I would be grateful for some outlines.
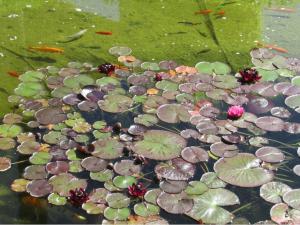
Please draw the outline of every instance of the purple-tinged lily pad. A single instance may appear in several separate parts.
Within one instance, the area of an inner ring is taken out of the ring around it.
[[[159,62],[159,65],[160,69],[165,70],[173,70],[178,66],[176,62],[171,60],[167,60]]]
[[[61,108],[47,107],[49,108],[40,109],[40,110],[36,112],[35,116],[37,120],[40,124],[56,124],[62,122],[68,118]]]
[[[183,192],[182,192],[178,194],[167,194],[169,193],[162,192],[159,196],[157,200],[158,205],[163,209],[169,213],[176,214],[180,214],[185,213],[191,210],[193,206],[193,201],[192,199],[188,199],[188,196]]]
[[[23,177],[27,179],[33,180],[38,179],[43,179],[47,178],[48,174],[47,173],[44,165],[33,165],[26,167],[24,171]]]
[[[271,112],[272,115],[280,118],[289,118],[291,115],[291,113],[286,109],[282,107],[275,107],[273,108],[272,108],[270,112]]]
[[[80,102],[77,106],[79,110],[86,112],[91,112],[96,110],[97,108],[98,110],[98,106],[97,103],[90,101],[84,101]]]
[[[274,104],[269,100],[265,98],[261,97],[254,96],[250,96],[249,99],[249,101],[246,108],[247,110],[248,111],[257,115],[258,114],[262,114],[268,112],[273,108]]]
[[[149,77],[142,75],[132,75],[128,77],[127,82],[133,85],[144,85],[148,83],[149,83]]]
[[[165,122],[170,123],[177,123],[181,121],[184,122],[188,122],[190,118],[190,114],[189,114],[187,109],[182,105],[178,104],[163,104],[165,105],[161,105],[157,110],[157,115],[159,119]]]
[[[199,132],[195,130],[191,129],[184,129],[186,130],[182,130],[180,134],[183,138],[187,139],[190,138],[197,139],[199,136]]]
[[[92,143],[94,145],[95,149],[92,153],[92,155],[103,159],[112,159],[117,158],[122,155],[123,149],[123,144],[112,138],[104,138],[106,139],[97,140]]]
[[[204,122],[199,122],[196,126],[197,130],[198,128],[199,133],[204,134],[217,134],[219,130],[219,128],[215,125],[213,121],[202,121]]]
[[[166,179],[175,180],[187,180],[192,177],[193,177],[196,169],[195,165],[192,164],[186,161],[181,158],[176,158],[169,161],[160,163],[156,165],[155,169],[155,173],[156,173],[158,177],[162,177]]]
[[[129,89],[129,93],[133,95],[138,95],[136,96],[144,95],[147,91],[147,89],[145,87],[141,86],[131,86]]]
[[[267,147],[262,147],[258,149],[255,153],[256,157],[257,157],[263,161],[265,162],[272,163],[277,163],[283,161],[285,157],[284,155],[278,148],[266,146]]]
[[[43,179],[39,180],[33,180],[27,184],[26,189],[26,190],[31,196],[36,197],[41,197],[47,195],[52,192],[52,185],[46,180]]]
[[[139,165],[135,165],[133,160],[123,160],[116,162],[114,165],[114,171],[119,174],[125,176],[129,176],[135,174],[139,174],[141,170],[141,166]]]
[[[276,117],[268,116],[264,116],[266,117],[261,117],[256,120],[255,122],[256,126],[264,130],[269,131],[282,131],[284,127],[284,121]]]
[[[118,113],[123,112],[127,110],[132,106],[133,102],[134,101],[130,98],[126,96],[117,94],[113,94],[115,95],[106,95],[104,98],[104,100],[99,100],[98,103],[99,106],[103,111],[113,113]]]
[[[208,161],[209,157],[207,151],[199,147],[195,146],[190,146],[185,148],[184,148],[181,153],[182,158],[187,161],[191,163],[196,163],[201,162]]]
[[[69,166],[68,162],[64,161],[54,161],[56,162],[51,162],[46,165],[46,169],[48,173],[56,175],[59,174],[68,172],[69,168]]]
[[[72,93],[70,94],[69,94],[63,97],[63,102],[68,105],[76,105],[82,101],[82,99],[80,99],[80,96],[78,94]]]
[[[285,184],[281,182],[270,182],[265,184],[260,187],[260,195],[264,200],[269,202],[272,203],[278,203],[282,202],[282,196],[287,192],[291,190],[292,190],[292,188]]]
[[[180,181],[166,180],[162,180],[159,185],[161,190],[167,193],[172,194],[176,194],[181,192],[186,188],[187,184],[187,182],[185,181]]]

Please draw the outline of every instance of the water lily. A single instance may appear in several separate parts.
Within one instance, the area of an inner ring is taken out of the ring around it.
[[[230,119],[235,120],[241,118],[244,113],[245,112],[243,107],[239,106],[232,106],[228,109],[227,113],[227,117]]]
[[[115,66],[109,63],[104,63],[106,64],[103,64],[99,66],[98,65],[98,70],[100,73],[104,73],[104,74],[108,75],[115,71]]]
[[[157,81],[162,81],[162,79],[163,79],[161,74],[157,73],[156,73],[154,77],[154,80]]]
[[[77,206],[81,206],[81,205],[89,200],[89,197],[85,190],[82,188],[77,189],[77,188],[74,190],[70,190],[70,197],[69,195],[68,199],[72,205]]]
[[[134,197],[143,197],[147,191],[147,190],[141,182],[137,183],[139,184],[132,184],[132,185],[128,187],[128,191],[129,195],[133,196]]]
[[[243,84],[251,84],[255,83],[261,79],[263,77],[259,76],[259,75],[257,70],[253,68],[247,68],[245,69],[240,71],[239,74],[239,81]]]

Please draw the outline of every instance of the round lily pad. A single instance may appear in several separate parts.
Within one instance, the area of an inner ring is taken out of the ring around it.
[[[35,116],[40,124],[56,124],[62,122],[68,118],[61,108],[47,107],[49,108],[43,108],[36,112]]]
[[[295,209],[290,209],[288,205],[284,203],[279,203],[277,204],[276,204],[271,208],[270,213],[271,219],[278,224],[298,224],[300,221],[300,211]]]
[[[139,174],[141,170],[141,166],[139,165],[135,165],[133,160],[123,160],[116,162],[114,165],[114,171],[119,174],[121,175],[128,176],[135,174]]]
[[[104,160],[93,156],[89,157],[88,157],[82,160],[81,165],[81,166],[87,170],[92,172],[96,172],[103,171],[105,169],[106,169],[108,163]]]
[[[104,111],[112,113],[118,113],[123,112],[127,110],[131,107],[133,103],[132,99],[126,96],[122,95],[114,94],[116,95],[106,95],[104,98],[104,100],[99,100],[98,103],[99,107]]]
[[[11,162],[10,158],[4,157],[0,157],[0,172],[2,172],[10,169],[11,167]]]
[[[118,209],[128,207],[130,203],[130,199],[125,195],[121,193],[110,193],[106,196],[106,200],[109,206],[110,207]]]
[[[92,144],[93,144],[95,148],[93,152],[92,151],[92,155],[103,159],[113,159],[118,157],[122,155],[123,149],[123,144],[112,138],[106,138],[106,139],[94,141]]]
[[[270,147],[266,146],[267,147],[262,147],[258,149],[255,153],[256,156],[263,161],[271,163],[277,163],[283,161],[285,157],[283,153],[282,153],[280,149],[274,147]]]
[[[262,129],[268,131],[281,131],[284,127],[284,121],[278,118],[270,116],[264,116],[266,117],[261,117],[256,120],[255,122],[256,126],[257,126]]]
[[[283,194],[283,201],[293,208],[299,210],[300,210],[300,189],[295,189],[288,191]]]
[[[51,193],[48,197],[48,202],[51,204],[60,206],[58,205],[64,205],[68,202],[67,201],[66,197],[59,196],[59,195],[55,193]]]
[[[24,179],[20,178],[22,179],[15,179],[11,185],[11,189],[15,192],[24,192],[26,191],[26,187],[27,185],[30,181],[31,180]]]
[[[188,199],[187,195],[183,192],[182,192],[178,194],[170,194],[163,192],[158,196],[157,202],[160,207],[169,213],[176,214],[180,214],[185,213],[191,210],[193,206],[193,200],[189,199]]]
[[[99,214],[103,214],[104,210],[107,207],[103,204],[97,204],[93,202],[89,201],[82,204],[82,209],[86,211],[88,215],[89,214],[95,215]]]
[[[135,214],[139,215],[140,216],[146,217],[156,215],[158,215],[160,210],[158,206],[149,203],[143,202],[142,203],[138,203],[134,205],[134,210]]]
[[[27,167],[26,167],[24,171],[23,177],[30,180],[39,179],[43,179],[47,178],[48,174],[47,173],[44,165],[32,165]]]
[[[127,218],[128,218],[130,214],[130,210],[127,208],[116,209],[109,207],[107,207],[104,211],[104,217],[108,219],[109,220],[115,220],[120,221],[127,220]]]
[[[146,157],[151,159],[162,160],[166,160],[174,158],[180,155],[181,150],[186,146],[186,140],[180,136],[174,133],[168,131],[156,130],[148,130],[144,135],[144,139],[135,143],[133,147],[133,151]]]
[[[48,163],[51,160],[52,156],[51,157],[50,153],[46,152],[34,152],[30,158],[29,157],[29,161],[33,164],[44,164]]]
[[[265,200],[272,203],[279,203],[283,201],[281,199],[284,194],[289,191],[292,190],[289,186],[281,182],[270,182],[265,184],[260,187],[260,196]]]
[[[113,183],[116,187],[121,188],[127,188],[133,184],[137,182],[135,177],[131,176],[117,176],[113,179]]]
[[[156,86],[156,88],[166,91],[176,91],[178,88],[178,84],[172,81],[167,80],[163,80],[158,82],[157,82],[155,86]]]
[[[12,138],[10,138],[0,137],[0,150],[8,150],[14,148],[16,145],[16,143],[14,139]]]
[[[65,161],[54,161],[56,162],[51,162],[46,165],[46,169],[48,173],[56,175],[59,174],[63,173],[67,173],[69,169],[69,163]]]
[[[153,189],[148,191],[147,191],[145,195],[144,194],[144,199],[148,202],[153,204],[157,204],[157,199],[159,195],[160,195],[162,191],[159,189]]]
[[[189,162],[194,163],[206,161],[208,161],[209,156],[208,155],[207,151],[199,147],[193,146],[189,146],[191,147],[187,147],[182,150],[181,155],[183,159]]]
[[[159,121],[155,115],[147,114],[142,114],[138,115],[138,116],[134,118],[134,122],[138,124],[141,124],[145,126],[149,127],[155,124]]]
[[[34,180],[28,183],[26,187],[27,192],[30,193],[31,196],[36,197],[41,197],[47,195],[52,192],[52,186],[47,180],[41,179],[43,180]]]
[[[226,187],[226,183],[220,179],[218,177],[216,173],[214,172],[206,172],[208,173],[204,173],[201,177],[200,181],[204,183],[210,188],[222,188]]]
[[[187,188],[183,191],[189,195],[200,195],[207,191],[208,190],[208,186],[204,183],[200,181],[193,181],[189,182],[189,183],[187,187]]]
[[[3,137],[12,138],[17,136],[22,132],[22,128],[21,127],[17,125],[5,124],[1,124],[0,127],[0,136]]]
[[[161,105],[157,110],[157,115],[159,119],[165,122],[170,123],[177,123],[181,121],[184,122],[188,122],[190,118],[190,114],[189,114],[187,109],[182,105],[178,104],[163,104],[165,105]]]
[[[165,192],[167,193],[174,194],[182,192],[186,187],[187,186],[187,182],[185,181],[178,181],[168,180],[164,180],[160,182],[160,189]]]
[[[133,51],[128,47],[119,46],[115,46],[111,48],[110,47],[109,52],[110,54],[118,56],[122,56],[131,55],[129,54]]]
[[[114,175],[114,172],[111,170],[107,169],[99,172],[90,172],[90,178],[94,180],[101,181],[99,182],[104,182],[112,179]]]
[[[220,179],[224,181],[233,185],[244,187],[253,187],[260,186],[271,181],[274,176],[273,172],[265,169],[260,166],[260,160],[252,154],[246,153],[240,153],[235,156],[231,158],[222,158],[217,161],[214,166],[214,169]]]
[[[195,165],[192,164],[186,161],[181,158],[176,158],[169,161],[156,165],[155,170],[156,174],[160,177],[161,177],[172,180],[187,180],[193,176],[195,172]]]

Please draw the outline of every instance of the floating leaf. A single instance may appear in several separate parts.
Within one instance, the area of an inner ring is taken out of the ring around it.
[[[284,121],[278,118],[269,116],[264,116],[266,117],[261,117],[256,120],[255,122],[256,126],[257,126],[262,129],[268,131],[279,131],[283,130],[284,125]]]
[[[265,200],[272,203],[279,203],[283,201],[281,199],[284,194],[289,191],[292,190],[289,186],[281,182],[270,182],[265,184],[260,187],[260,196]]]
[[[299,210],[300,208],[300,189],[295,189],[288,191],[283,194],[283,201],[293,208]]]
[[[165,105],[161,105],[157,110],[157,115],[159,119],[165,122],[170,123],[177,123],[181,121],[184,122],[188,122],[190,118],[190,114],[189,114],[187,109],[182,105],[178,104],[163,104]]]
[[[157,204],[157,199],[160,194],[161,194],[161,190],[159,189],[153,189],[148,191],[147,191],[145,195],[144,194],[144,199],[148,202],[153,204]]]
[[[37,164],[39,165],[48,163],[51,160],[52,156],[47,152],[34,152],[30,158],[29,157],[29,161],[33,164]]]
[[[51,162],[46,165],[46,169],[48,173],[56,175],[59,174],[63,173],[67,173],[69,169],[69,166],[68,162],[62,161],[54,161],[56,162]]]
[[[141,170],[141,166],[139,165],[135,165],[134,161],[132,160],[122,160],[120,161],[119,161],[114,164],[114,168],[115,172],[121,175],[128,176],[135,174],[139,174]]]
[[[40,124],[56,124],[62,122],[68,118],[61,108],[57,108],[49,107],[40,110],[36,112],[35,116]]]
[[[200,181],[193,181],[189,182],[189,183],[187,187],[187,188],[183,191],[189,195],[200,195],[207,191],[208,190],[208,186],[204,183]]]
[[[226,187],[226,183],[220,179],[218,178],[217,173],[213,172],[206,172],[208,173],[204,173],[201,178],[200,181],[204,183],[210,188],[222,188]]]
[[[9,158],[5,157],[0,157],[0,172],[2,172],[10,169],[11,167],[11,160]]]
[[[66,197],[59,196],[59,195],[55,193],[51,193],[48,197],[48,202],[51,204],[61,206],[59,205],[64,205],[68,202],[67,201]]]
[[[178,181],[168,180],[164,180],[160,182],[160,189],[165,192],[167,193],[174,194],[182,192],[186,187],[187,186],[187,182],[185,181]]]
[[[26,167],[24,171],[23,177],[27,179],[33,180],[38,179],[43,179],[47,178],[48,174],[47,173],[44,165],[33,165]]]
[[[193,200],[189,199],[188,199],[187,195],[183,192],[182,192],[178,194],[170,194],[162,192],[158,197],[157,202],[160,207],[169,213],[176,214],[180,214],[185,213],[191,210],[193,206]]]
[[[112,138],[106,138],[106,139],[94,141],[92,144],[93,144],[95,148],[93,152],[92,151],[92,155],[103,159],[113,159],[118,157],[122,155],[123,149],[123,144]]]
[[[182,150],[181,155],[183,159],[189,162],[194,163],[206,161],[208,161],[208,159],[209,157],[207,152],[203,149],[199,147],[193,146],[189,146],[191,147],[187,147]]]
[[[98,103],[99,107],[104,111],[112,113],[118,113],[123,112],[127,110],[131,107],[133,103],[132,99],[126,96],[122,95],[114,94],[116,95],[106,95],[104,98],[104,100],[99,100]]]
[[[44,179],[40,180],[34,180],[28,183],[26,187],[27,192],[30,193],[31,196],[36,197],[41,197],[47,195],[52,192],[52,186],[47,180],[43,180]]]
[[[127,208],[118,209],[114,209],[110,207],[107,207],[104,211],[104,216],[109,220],[116,220],[120,221],[127,220],[127,219],[130,214],[130,210]]]
[[[16,145],[16,143],[14,139],[6,137],[0,137],[0,150],[8,150],[14,148]]]
[[[121,193],[110,193],[106,196],[106,200],[109,206],[110,207],[119,209],[122,208],[128,207],[130,203],[130,199],[125,195]]]
[[[11,185],[11,189],[15,192],[24,192],[26,191],[26,187],[27,185],[30,181],[31,180],[24,179],[20,178],[22,179],[15,179]]]
[[[144,135],[144,139],[141,141],[136,142],[133,147],[133,151],[146,157],[151,159],[162,160],[166,160],[174,158],[178,156],[183,148],[187,145],[185,139],[178,135],[174,133],[166,131],[158,130],[148,130]]]
[[[82,209],[84,209],[87,213],[88,214],[92,214],[94,215],[99,214],[103,214],[104,210],[107,207],[103,204],[97,204],[93,202],[89,201],[87,202],[82,204]]]
[[[155,115],[147,114],[142,114],[138,115],[138,116],[134,118],[134,122],[138,124],[141,124],[148,127],[153,125],[157,123],[159,122],[157,121],[159,121]]]
[[[22,128],[20,126],[16,125],[5,124],[1,124],[0,127],[0,136],[3,137],[12,138],[17,136],[22,132]]]
[[[134,211],[137,215],[145,217],[156,215],[158,215],[160,210],[158,206],[148,203],[142,202],[144,203],[138,203],[134,205]]]
[[[121,188],[127,188],[133,184],[135,184],[137,182],[135,177],[131,176],[117,176],[113,179],[113,183],[116,187]]]
[[[226,182],[236,186],[247,187],[255,187],[270,182],[274,176],[273,172],[260,167],[260,160],[252,154],[246,153],[240,153],[235,156],[231,158],[222,158],[217,161],[214,166],[214,170],[215,170],[219,178]]]
[[[156,86],[156,88],[166,91],[176,91],[178,88],[178,84],[174,82],[167,80],[163,80],[158,82],[157,82],[155,86]]]
[[[102,182],[108,181],[112,179],[114,175],[113,171],[108,169],[98,172],[90,172],[90,178],[94,180],[96,180]]]
[[[198,72],[202,73],[211,74],[215,73],[218,74],[229,74],[231,70],[229,66],[226,64],[219,62],[210,63],[208,62],[200,62],[195,65],[195,66],[198,71]]]
[[[110,47],[109,52],[110,54],[118,56],[122,56],[131,55],[129,54],[133,51],[128,47],[119,46],[115,46],[111,48]]]
[[[88,157],[82,160],[81,165],[81,166],[87,170],[92,172],[96,172],[103,171],[105,169],[106,169],[108,163],[104,160],[93,156],[89,157]]]
[[[257,157],[263,161],[271,163],[277,163],[283,161],[285,157],[283,153],[280,150],[280,149],[274,147],[270,147],[266,146],[267,147],[262,147],[258,149],[255,153],[256,157]]]

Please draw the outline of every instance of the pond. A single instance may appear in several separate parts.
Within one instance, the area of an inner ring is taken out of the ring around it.
[[[1,100],[0,151],[0,223],[70,224],[74,223],[127,224],[300,224],[300,121],[300,72],[298,22],[300,18],[300,0],[274,0],[175,0],[22,0],[14,1],[0,0],[1,29],[0,44],[0,96]]]

